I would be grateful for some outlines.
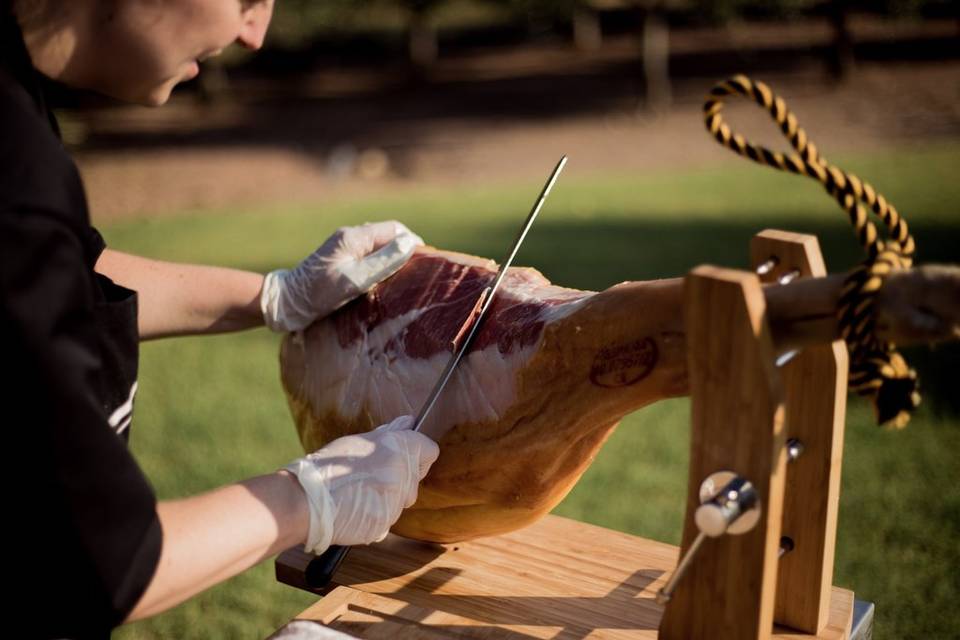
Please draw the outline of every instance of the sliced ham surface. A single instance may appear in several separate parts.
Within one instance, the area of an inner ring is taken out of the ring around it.
[[[506,532],[527,525],[546,514],[571,490],[623,415],[658,399],[687,393],[681,309],[682,289],[680,280],[623,283],[599,293],[555,286],[533,268],[511,268],[479,332],[424,425],[425,434],[439,434],[440,456],[421,486],[418,502],[406,510],[392,531],[415,539],[450,542]],[[495,277],[497,264],[487,259],[422,247],[403,269],[362,297],[303,331],[286,337],[281,348],[281,377],[305,452],[312,451],[345,434],[367,431],[402,414],[417,414],[452,352],[451,344],[482,291]]]

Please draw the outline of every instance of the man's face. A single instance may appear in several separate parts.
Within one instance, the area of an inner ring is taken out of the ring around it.
[[[251,49],[260,49],[271,17],[274,0],[102,0],[92,29],[94,58],[86,66],[83,85],[122,100],[151,105],[160,105],[166,102],[176,83],[194,78],[199,73],[198,62],[215,55],[234,42]]]

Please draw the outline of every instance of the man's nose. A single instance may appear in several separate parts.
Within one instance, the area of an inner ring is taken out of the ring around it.
[[[273,6],[273,0],[261,0],[244,10],[242,27],[236,41],[243,47],[256,51],[262,47],[271,18]]]

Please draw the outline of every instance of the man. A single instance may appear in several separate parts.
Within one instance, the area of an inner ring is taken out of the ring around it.
[[[406,415],[370,433],[342,438],[277,472],[229,485],[196,497],[159,502],[127,449],[136,391],[138,340],[177,335],[219,333],[265,324],[275,331],[297,331],[399,270],[421,240],[398,222],[341,229],[295,268],[263,275],[235,270],[158,262],[105,249],[102,238],[90,225],[82,185],[73,162],[63,150],[43,97],[41,77],[141,104],[163,105],[175,85],[198,74],[198,63],[235,42],[250,49],[260,48],[272,13],[272,0],[0,0],[0,345],[4,374],[4,427],[8,437],[7,486],[12,497],[12,606],[8,605],[32,637],[106,637],[116,625],[158,613],[288,547],[302,543],[317,554],[331,544],[365,544],[383,537],[402,509],[415,501],[418,483],[439,453],[434,442],[409,430],[412,420]]]

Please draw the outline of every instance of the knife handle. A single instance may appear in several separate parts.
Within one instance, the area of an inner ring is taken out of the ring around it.
[[[319,556],[310,562],[306,569],[305,576],[307,584],[311,587],[317,589],[326,587],[332,580],[334,575],[349,551],[351,547],[347,546],[332,545]]]

